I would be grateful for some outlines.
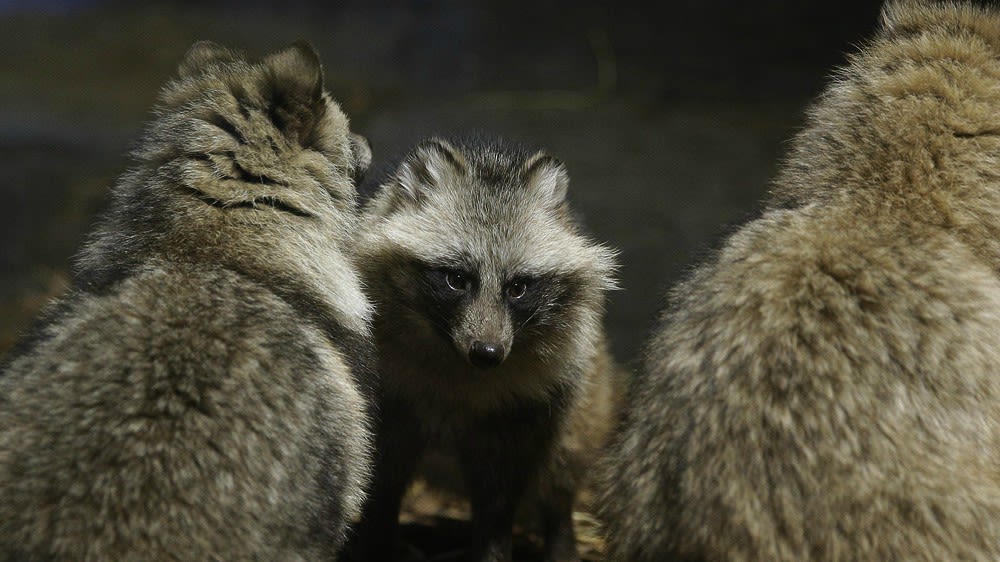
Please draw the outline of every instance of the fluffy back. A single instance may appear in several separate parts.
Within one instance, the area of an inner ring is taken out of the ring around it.
[[[994,156],[1000,148],[1000,92],[996,77],[1000,71],[1000,12],[967,3],[903,0],[887,2],[884,9],[881,30],[834,75],[833,82],[809,111],[806,129],[798,135],[776,182],[769,207],[784,208],[815,204],[852,206],[875,222],[884,222],[885,217],[950,229],[995,267],[1000,267],[1000,193]]]
[[[116,185],[108,216],[81,255],[74,289],[58,301],[0,371],[0,560],[317,560],[334,558],[348,524],[358,514],[368,479],[371,452],[368,405],[361,383],[371,382],[370,308],[345,247],[357,225],[353,182],[368,164],[364,140],[350,135],[345,116],[322,90],[322,72],[314,50],[301,43],[252,63],[221,47],[204,42],[194,46],[161,96],[155,117],[134,155],[135,168]]]
[[[675,287],[661,325],[649,342],[644,376],[635,379],[625,421],[609,456],[602,507],[608,526],[610,559],[649,562],[673,559],[740,560],[993,560],[1000,557],[1000,386],[996,375],[1000,346],[1000,111],[1000,12],[954,3],[900,1],[885,6],[883,28],[842,68],[810,111],[806,128],[796,138],[761,217],[743,226],[685,282]]]

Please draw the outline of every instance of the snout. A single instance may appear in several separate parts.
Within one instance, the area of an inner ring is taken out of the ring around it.
[[[475,366],[479,368],[488,368],[495,367],[501,364],[506,357],[507,351],[502,343],[490,343],[477,340],[470,345],[468,352],[469,361]]]

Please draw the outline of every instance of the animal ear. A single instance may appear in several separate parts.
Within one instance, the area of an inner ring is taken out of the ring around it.
[[[430,139],[422,142],[405,158],[396,175],[396,182],[403,193],[413,201],[420,201],[431,191],[440,185],[449,172],[454,173],[464,174],[466,170],[465,159],[457,149],[446,141],[439,139]]]
[[[529,188],[540,195],[547,206],[554,207],[562,205],[565,201],[569,184],[569,175],[564,165],[557,159],[542,152],[538,152],[528,158],[522,168],[522,177]]]
[[[361,183],[369,169],[372,161],[372,151],[369,143],[364,136],[354,133],[350,133],[349,136],[351,146],[352,156],[351,161],[352,165],[351,176],[356,186]]]
[[[305,144],[322,116],[325,106],[323,99],[323,75],[321,62],[318,53],[308,42],[301,41],[266,57],[261,61],[267,73],[270,98],[269,103],[270,116],[276,128],[291,138]]]
[[[187,78],[196,74],[203,70],[208,65],[221,62],[231,62],[239,58],[234,52],[214,42],[207,40],[203,40],[195,43],[189,48],[178,68],[178,73],[181,78]]]

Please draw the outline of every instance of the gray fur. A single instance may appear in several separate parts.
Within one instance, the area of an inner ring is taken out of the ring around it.
[[[509,560],[512,515],[526,489],[541,490],[553,533],[559,537],[551,546],[561,560],[576,559],[570,517],[575,488],[607,433],[612,420],[618,372],[606,349],[602,324],[605,291],[613,287],[614,252],[584,237],[569,212],[565,196],[569,178],[562,164],[543,153],[533,153],[496,139],[471,141],[432,139],[420,144],[366,206],[359,244],[360,262],[377,308],[375,327],[381,382],[375,483],[359,529],[358,554],[363,561],[392,559],[400,498],[424,449],[453,448],[464,474],[473,509],[473,560]],[[455,306],[437,306],[429,296],[444,288],[448,271],[467,272],[472,279],[468,293]],[[493,367],[476,366],[474,349],[478,340],[496,348]],[[523,297],[530,305],[514,305],[518,279],[530,279]]]
[[[205,41],[192,47],[174,79],[163,89],[151,124],[134,154],[133,168],[115,185],[109,213],[80,255],[72,291],[54,306],[32,336],[8,359],[0,384],[0,560],[329,560],[341,545],[346,523],[358,513],[369,471],[370,439],[364,396],[354,377],[366,377],[371,310],[353,265],[344,252],[357,224],[354,181],[367,166],[371,153],[351,148],[365,142],[351,139],[346,116],[323,90],[319,58],[309,45],[297,44],[255,62]]]
[[[660,328],[649,343],[645,376],[639,379],[628,402],[629,417],[608,456],[605,499],[611,561],[648,562],[676,559],[737,560],[1000,560],[1000,166],[1000,14],[997,10],[949,3],[898,2],[885,7],[883,28],[844,68],[810,111],[808,127],[797,137],[762,217],[744,226],[688,280],[674,289]]]

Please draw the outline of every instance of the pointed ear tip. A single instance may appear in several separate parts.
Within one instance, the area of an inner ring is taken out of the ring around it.
[[[215,42],[207,39],[203,39],[193,42],[186,51],[187,56],[188,55],[201,52],[222,50],[224,48]]]
[[[304,39],[299,39],[293,43],[290,47],[298,51],[303,56],[311,62],[319,66],[321,65],[321,60],[318,52],[312,43]]]
[[[554,157],[549,157],[553,159],[551,164],[554,170],[556,170],[558,174],[568,177],[569,173],[568,169],[564,162]]]
[[[549,162],[551,166],[562,169],[566,169],[565,163],[560,159],[547,153],[543,153],[545,157]]]
[[[210,62],[220,60],[228,60],[235,57],[234,53],[228,49],[210,40],[199,40],[190,45],[181,60],[178,66],[178,72],[182,77],[191,75],[197,72],[204,66]]]
[[[317,50],[313,47],[311,43],[305,40],[299,40],[278,51],[273,53],[264,59],[267,61],[281,61],[287,65],[311,68],[321,75],[322,73],[322,66],[321,59]]]
[[[539,153],[536,162],[532,167],[540,170],[546,170],[548,174],[562,181],[569,182],[569,172],[567,167],[564,162],[557,158],[546,153]]]
[[[218,43],[212,40],[208,39],[200,39],[192,42],[192,47],[222,47]]]
[[[308,41],[300,40],[266,56],[262,62],[272,75],[277,86],[286,91],[293,91],[308,95],[314,102],[318,102],[322,97],[324,77],[321,61],[317,52]]]
[[[532,168],[538,165],[544,165],[545,167],[556,168],[565,168],[563,161],[544,150],[538,150],[526,159],[525,167],[528,169]]]

